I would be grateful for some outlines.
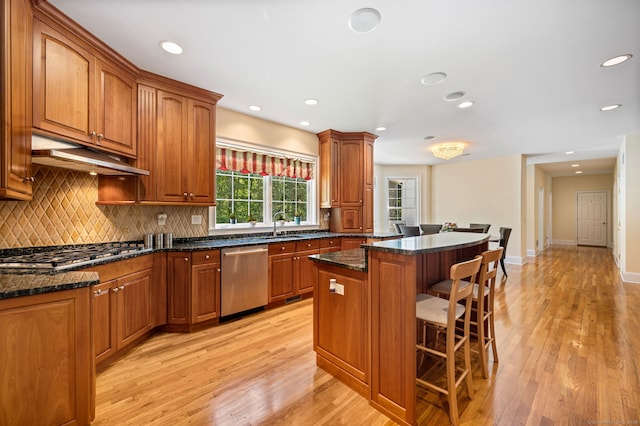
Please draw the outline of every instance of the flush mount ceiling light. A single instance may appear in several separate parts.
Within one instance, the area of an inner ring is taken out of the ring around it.
[[[424,85],[436,85],[442,83],[446,80],[447,76],[447,74],[443,72],[434,72],[429,74],[428,74],[421,78],[421,83]]]
[[[310,122],[308,121],[301,121],[300,124],[302,126],[309,126],[310,124]]]
[[[178,55],[183,53],[183,49],[181,46],[174,42],[170,41],[161,41],[160,44],[161,48],[165,51],[171,54]]]
[[[304,103],[307,105],[316,105],[320,102],[317,99],[313,98],[309,98],[304,101]]]
[[[351,30],[357,33],[366,33],[372,31],[379,26],[381,19],[381,14],[376,9],[370,8],[362,8],[352,13],[348,21],[348,25]]]
[[[250,105],[248,108],[252,111],[261,111],[262,108],[260,106],[256,105]]]
[[[462,142],[449,142],[436,145],[432,147],[432,152],[435,157],[447,160],[451,159],[462,154],[465,146]]]
[[[457,91],[448,94],[443,97],[444,100],[447,101],[455,101],[460,99],[465,96],[466,92],[462,91]]]
[[[458,106],[458,108],[465,109],[470,107],[474,105],[474,102],[472,101],[463,101],[465,102],[461,102]]]
[[[604,106],[599,109],[601,111],[609,111],[617,109],[621,107],[623,105],[619,104],[614,104],[610,105]]]
[[[385,131],[386,129],[386,127],[382,126],[378,127],[374,130],[379,131]]]
[[[621,64],[621,63],[625,62],[631,58],[632,58],[632,54],[623,54],[625,55],[620,55],[609,59],[604,62],[599,66],[604,67],[609,67]]]

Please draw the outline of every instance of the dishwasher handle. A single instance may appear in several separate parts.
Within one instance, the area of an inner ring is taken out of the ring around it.
[[[227,252],[224,253],[225,256],[237,256],[249,254],[263,253],[268,251],[269,250],[264,248],[262,249],[253,250],[247,251]]]

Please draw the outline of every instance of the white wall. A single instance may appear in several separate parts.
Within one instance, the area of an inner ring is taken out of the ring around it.
[[[454,162],[433,166],[431,179],[433,219],[434,223],[455,222],[460,226],[466,227],[471,223],[491,223],[490,234],[498,235],[500,226],[512,228],[506,259],[507,263],[526,264],[526,231],[525,227],[526,217],[526,180],[524,158],[520,155],[516,155],[477,161]]]

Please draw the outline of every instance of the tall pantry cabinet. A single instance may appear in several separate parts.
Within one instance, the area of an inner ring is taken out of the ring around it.
[[[377,136],[367,132],[340,132],[333,130],[327,130],[318,134],[320,145],[320,192],[321,208],[330,208],[330,231],[335,232],[364,233],[373,233],[373,144]]]

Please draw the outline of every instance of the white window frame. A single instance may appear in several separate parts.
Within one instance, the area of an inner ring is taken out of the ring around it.
[[[264,199],[264,222],[259,223],[253,227],[247,223],[225,224],[216,224],[216,206],[209,207],[208,211],[209,223],[209,235],[220,233],[232,233],[252,231],[263,232],[268,229],[273,229],[273,214],[271,202],[266,201],[271,199],[272,193],[271,176],[265,176]],[[318,162],[318,157],[315,157],[294,152],[275,148],[260,146],[249,143],[218,138],[215,146],[249,151],[268,155],[299,159],[313,164],[314,177],[319,173]],[[287,222],[282,226],[278,226],[278,230],[295,230],[316,229],[319,227],[318,218],[318,205],[317,194],[318,178],[308,180],[307,191],[307,220],[299,225],[295,225],[292,218],[287,217]]]
[[[402,180],[406,181],[411,180],[415,181],[415,201],[416,205],[415,209],[416,217],[416,224],[406,224],[415,226],[419,225],[421,214],[420,208],[421,208],[421,175],[398,175],[396,176],[385,176],[384,199],[385,202],[384,207],[384,219],[385,227],[391,227],[389,211],[389,181],[398,180]]]

